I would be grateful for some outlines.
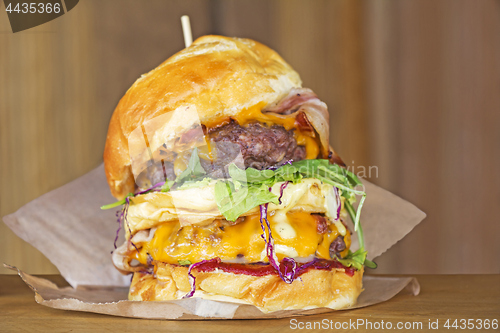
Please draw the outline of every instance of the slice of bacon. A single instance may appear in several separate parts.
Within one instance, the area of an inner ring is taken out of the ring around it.
[[[310,89],[306,88],[293,88],[286,97],[282,98],[278,103],[265,108],[264,112],[272,112],[287,115],[291,114],[295,112],[299,109],[301,105],[311,100],[318,99],[317,95]]]
[[[293,88],[288,95],[281,99],[278,103],[270,105],[263,110],[264,113],[269,112],[277,113],[285,117],[294,117],[299,128],[305,131],[311,131],[315,130],[318,134],[322,145],[322,151],[323,158],[328,158],[330,162],[345,166],[345,165],[338,155],[329,145],[329,115],[326,104],[320,100],[312,90],[307,88]]]

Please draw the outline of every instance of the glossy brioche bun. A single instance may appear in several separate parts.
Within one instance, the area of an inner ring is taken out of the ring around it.
[[[149,120],[186,106],[192,105],[196,106],[200,123],[208,127],[215,126],[218,122],[236,115],[245,109],[261,102],[266,105],[276,102],[289,93],[291,89],[301,87],[300,77],[276,52],[266,46],[252,40],[217,36],[204,36],[199,38],[189,47],[179,52],[148,73],[141,76],[132,86],[118,104],[110,121],[104,153],[105,170],[111,193],[118,198],[123,198],[128,192],[134,192],[134,180],[128,146],[128,139],[132,131]]]
[[[325,307],[338,310],[355,305],[358,297],[362,290],[362,282],[363,270],[355,271],[353,276],[347,275],[343,269],[322,270],[316,269],[310,269],[291,284],[284,283],[278,275],[255,276],[222,272],[197,272],[193,270],[192,274],[196,277],[196,292],[195,297],[255,305],[263,312],[296,309],[307,309],[321,307]],[[129,300],[146,301],[155,301],[181,299],[190,289],[187,267],[158,263],[157,270],[155,276],[151,274],[136,272],[133,277],[129,293]]]

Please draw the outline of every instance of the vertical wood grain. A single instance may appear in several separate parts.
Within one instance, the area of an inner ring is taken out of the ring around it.
[[[94,131],[95,128],[105,128],[102,124],[106,119],[96,106],[93,89],[95,80],[93,58],[88,56],[92,49],[89,26],[86,17],[89,8],[83,4],[76,10],[60,18],[35,28],[15,34],[11,33],[7,22],[2,20],[0,39],[0,55],[1,77],[0,102],[1,146],[0,158],[2,181],[0,192],[0,215],[6,215],[39,196],[78,177],[99,164],[101,159],[101,150],[94,147],[105,137],[103,131]],[[58,270],[36,250],[19,239],[2,223],[0,227],[0,260],[34,273],[54,273]]]
[[[371,2],[366,11],[369,24],[366,28],[370,41],[367,58],[370,87],[370,119],[374,119],[372,149],[379,153],[374,159],[381,169],[379,183],[414,203],[428,214],[428,218],[408,236],[379,259],[380,272],[423,273],[500,273],[498,257],[500,250],[498,235],[500,231],[499,191],[500,111],[500,8],[495,1],[461,1]]]
[[[277,31],[277,48],[300,74],[306,87],[313,89],[328,106],[330,114],[330,143],[349,166],[357,165],[362,166],[367,164],[367,143],[368,135],[365,115],[366,107],[363,50],[363,37],[360,31],[362,24],[361,1],[316,1],[305,4],[301,1],[277,1],[275,22]]]
[[[396,146],[397,138],[395,129],[397,125],[396,120],[397,111],[394,106],[395,94],[393,93],[397,85],[394,79],[396,72],[394,64],[397,58],[396,48],[397,28],[397,14],[395,6],[390,1],[368,1],[363,9],[364,17],[363,33],[366,41],[365,47],[366,51],[364,58],[366,67],[367,101],[367,111],[366,116],[370,127],[369,137],[370,165],[376,166],[378,173],[377,178],[371,179],[376,183],[390,190],[395,188],[397,183],[396,175],[397,167],[395,162],[397,154]]]

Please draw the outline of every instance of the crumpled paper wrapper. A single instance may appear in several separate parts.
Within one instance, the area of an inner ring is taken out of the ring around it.
[[[36,302],[53,308],[100,313],[119,316],[155,319],[225,319],[278,318],[334,311],[326,308],[306,310],[286,310],[264,314],[256,306],[192,298],[173,301],[151,302],[136,302],[126,300],[130,277],[121,275],[112,265],[111,255],[117,227],[115,210],[101,211],[99,206],[116,200],[110,195],[102,165],[96,169],[68,184],[46,194],[25,205],[16,212],[3,218],[4,222],[20,237],[41,251],[59,270],[71,287],[59,288],[50,281],[27,274],[18,270],[19,275],[35,292]],[[424,213],[410,203],[364,180],[367,198],[361,214],[368,256],[371,260],[383,253],[407,234],[426,217]],[[416,296],[419,292],[418,282],[413,278],[397,278],[365,276],[363,280],[364,289],[355,308],[376,304],[390,299],[405,288]],[[353,240],[353,249],[357,246]]]
[[[35,298],[38,303],[52,308],[90,312],[120,316],[153,319],[175,319],[179,320],[202,319],[248,319],[281,318],[304,315],[330,312],[335,310],[324,308],[319,308],[307,310],[291,310],[279,311],[263,314],[256,306],[192,298],[164,302],[140,302],[127,300],[128,287],[106,288],[79,287],[75,289],[71,287],[58,288],[54,283],[45,279],[29,275],[12,266],[4,265],[5,267],[16,270],[25,283],[35,292]],[[379,303],[388,300],[403,290],[414,295],[418,295],[420,287],[416,279],[412,277],[398,278],[370,276],[365,276],[363,280],[364,290],[358,299],[357,306],[348,309],[354,309]]]

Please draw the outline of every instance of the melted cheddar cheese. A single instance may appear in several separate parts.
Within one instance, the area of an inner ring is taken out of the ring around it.
[[[237,121],[239,125],[243,126],[251,122],[257,121],[266,124],[267,126],[278,125],[283,126],[286,130],[290,130],[295,128],[295,118],[285,117],[282,115],[274,113],[262,113],[263,103],[260,103],[253,106],[243,110],[236,116],[232,118]]]
[[[193,263],[218,257],[225,261],[243,257],[246,262],[268,261],[266,256],[265,243],[261,236],[262,231],[260,221],[260,215],[256,214],[246,217],[244,221],[232,226],[227,224],[223,226],[219,221],[205,227],[189,226],[181,227],[179,223],[163,223],[158,227],[152,240],[144,243],[138,252],[134,250],[131,254],[132,259],[136,259],[143,264],[147,264],[148,253],[154,260],[177,265],[179,260],[188,260]],[[330,224],[327,231],[323,234],[318,234],[316,218],[307,213],[300,212],[286,213],[270,212],[268,217],[275,244],[274,249],[280,261],[285,257],[308,257],[314,255],[318,257],[328,259],[330,258],[329,247],[332,241],[340,235],[334,224]],[[348,249],[350,245],[350,235],[348,232],[343,239]],[[342,255],[348,253],[346,248]]]

